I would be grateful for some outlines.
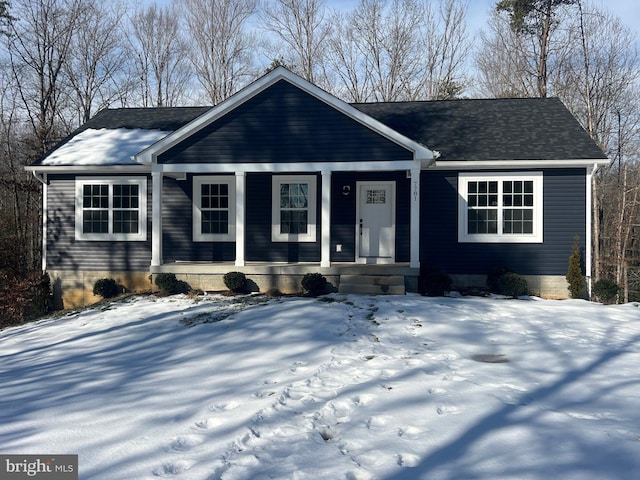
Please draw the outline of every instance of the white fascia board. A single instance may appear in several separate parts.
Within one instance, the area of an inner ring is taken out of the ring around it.
[[[475,170],[488,169],[526,169],[547,167],[548,168],[591,168],[595,164],[604,166],[610,163],[611,159],[585,159],[559,160],[542,159],[538,160],[502,160],[480,161],[434,161],[430,168],[442,170],[462,170],[471,169]]]
[[[414,152],[414,159],[432,161],[436,155],[429,148],[402,135],[380,122],[376,120],[283,67],[278,67],[252,83],[192,121],[139,153],[135,156],[135,160],[142,163],[155,163],[158,156],[195,133],[226,114],[277,82],[283,79],[320,100],[344,114],[392,141]]]
[[[26,171],[30,171],[38,173],[61,174],[66,174],[70,173],[77,174],[106,174],[129,173],[134,174],[151,173],[151,165],[122,165],[100,166],[66,166],[62,165],[52,166],[34,166],[32,165],[24,167]]]
[[[166,174],[175,173],[223,173],[246,172],[291,173],[342,171],[387,171],[410,170],[420,163],[413,160],[403,161],[382,161],[360,162],[320,162],[298,163],[235,163],[213,164],[206,163],[200,164],[153,164],[152,172],[161,172]]]

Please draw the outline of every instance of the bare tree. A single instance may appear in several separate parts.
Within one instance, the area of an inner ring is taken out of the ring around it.
[[[14,5],[13,13],[18,20],[11,23],[8,51],[10,56],[10,66],[19,88],[18,92],[35,136],[34,154],[41,154],[53,146],[69,126],[66,121],[65,112],[68,92],[64,91],[64,78],[63,67],[68,62],[73,38],[85,8],[83,0],[18,0]]]
[[[130,49],[135,82],[138,86],[141,104],[146,107],[151,106],[174,106],[184,101],[187,88],[191,75],[188,65],[186,44],[181,34],[180,21],[178,11],[172,6],[161,7],[153,4],[139,10],[132,17],[130,23]]]
[[[318,71],[322,71],[327,41],[331,30],[331,26],[328,20],[329,14],[326,8],[325,0],[273,0],[266,3],[261,13],[260,20],[261,26],[278,40],[275,46],[276,51],[272,58],[281,58],[287,64],[293,65],[305,79],[313,83],[319,82],[320,78]]]
[[[127,80],[124,73],[126,59],[123,49],[121,21],[124,13],[122,3],[103,3],[96,0],[85,0],[85,6],[73,37],[67,61],[64,65],[64,71],[75,96],[73,103],[77,112],[79,124],[88,121],[95,112],[110,105],[128,89]]]
[[[254,56],[255,35],[248,31],[247,24],[252,15],[256,12],[257,0],[184,0],[183,4],[185,19],[191,42],[190,56],[195,69],[197,80],[205,90],[208,100],[214,104],[219,103],[235,92],[254,76],[253,56]]]
[[[421,97],[431,99],[447,99],[456,97],[465,87],[464,72],[464,64],[470,54],[471,46],[466,31],[466,5],[456,0],[441,0],[436,9],[431,2],[427,4],[424,28],[422,30],[422,49],[421,56],[425,57],[426,65],[424,79],[416,90],[420,93]]]
[[[341,21],[337,19],[333,23],[337,25],[331,41],[331,51],[329,57],[330,70],[339,83],[338,91],[345,91],[351,100],[358,101],[368,100],[387,101],[444,98],[451,98],[460,93],[464,87],[463,65],[470,48],[465,29],[466,6],[458,0],[441,0],[435,8],[431,3],[418,0],[361,0],[357,7]]]
[[[477,80],[477,90],[482,95],[499,98],[515,97],[515,98],[536,96],[536,79],[532,73],[531,62],[527,52],[527,40],[517,34],[510,28],[507,16],[502,12],[494,11],[488,21],[487,30],[480,31],[478,53],[475,61]]]
[[[556,15],[561,6],[574,4],[577,0],[501,0],[496,3],[496,10],[508,12],[512,30],[519,35],[526,36],[532,40],[532,54],[535,58],[537,92],[539,97],[547,97],[548,69],[551,39],[556,22]]]

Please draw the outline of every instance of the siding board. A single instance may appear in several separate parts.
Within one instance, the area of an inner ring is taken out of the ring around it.
[[[159,156],[158,163],[277,163],[310,161],[344,161],[353,162],[378,160],[391,161],[412,159],[412,152],[380,135],[284,80],[253,97]]]
[[[421,203],[420,256],[422,266],[436,268],[451,274],[485,274],[494,268],[506,266],[523,275],[566,275],[569,255],[571,254],[574,237],[578,235],[583,248],[586,229],[586,174],[584,169],[545,169],[543,184],[544,195],[543,215],[544,244],[517,244],[457,243],[457,171],[435,171],[422,173]]]
[[[67,175],[50,175],[47,193],[47,236],[46,240],[47,258],[47,269],[54,270],[121,271],[148,271],[151,260],[151,179],[147,178],[147,240],[126,242],[120,241],[79,241],[75,239],[75,176]]]

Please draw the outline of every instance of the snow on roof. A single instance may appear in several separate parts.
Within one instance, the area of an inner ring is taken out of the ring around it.
[[[117,128],[119,129],[87,129],[72,138],[66,143],[46,157],[41,164],[47,166],[104,166],[137,164],[131,157],[163,138],[171,132],[158,130],[149,130]]]

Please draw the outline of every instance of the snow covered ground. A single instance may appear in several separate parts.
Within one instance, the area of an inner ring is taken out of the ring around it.
[[[513,300],[478,298],[426,298],[415,295],[382,297],[332,295],[317,299],[303,298],[227,297],[210,295],[196,299],[185,297],[136,297],[105,307],[0,331],[0,454],[79,454],[80,479],[429,479],[626,479],[640,476],[640,305],[606,306],[580,301]]]

